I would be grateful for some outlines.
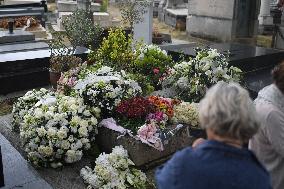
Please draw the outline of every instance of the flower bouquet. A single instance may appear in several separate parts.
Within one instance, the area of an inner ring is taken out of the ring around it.
[[[156,96],[151,96],[149,97],[136,97],[122,101],[116,108],[117,115],[112,118],[104,119],[99,125],[99,134],[97,138],[97,142],[100,148],[104,151],[109,152],[111,147],[118,145],[123,145],[128,151],[136,165],[141,166],[170,155],[175,152],[175,151],[191,144],[193,139],[188,131],[188,125],[182,125],[171,121],[174,117],[174,112],[175,106],[179,106],[179,100],[164,98]],[[143,154],[150,154],[148,155],[141,155]],[[176,117],[175,120],[179,120]]]
[[[79,98],[60,95],[56,96],[52,96],[42,99],[35,104],[32,108],[24,117],[23,123],[20,128],[20,137],[23,143],[25,152],[27,153],[28,160],[37,166],[49,167],[50,166],[55,168],[61,166],[65,163],[73,163],[80,160],[83,155],[83,151],[89,149],[96,133],[97,133],[97,120],[83,103],[83,99]]]
[[[135,53],[139,55],[137,59],[135,61],[133,67],[133,73],[135,74],[139,74],[143,75],[142,79],[137,81],[145,86],[149,85],[153,87],[154,90],[158,90],[161,89],[161,82],[166,75],[168,70],[172,66],[173,62],[171,58],[167,53],[166,51],[155,45],[146,45],[142,47]],[[152,92],[154,91],[149,91]]]
[[[121,189],[131,188],[136,189],[146,189],[146,182],[147,178],[145,174],[141,171],[135,168],[135,164],[130,160],[127,151],[121,146],[117,146],[112,149],[112,152],[109,154],[102,153],[96,160],[96,165],[94,169],[86,167],[81,170],[81,175],[87,185],[88,183],[88,189],[95,189],[99,188],[112,189],[112,188]]]
[[[43,88],[39,89],[41,90],[35,90],[29,91],[22,97],[18,98],[16,103],[14,103],[12,112],[13,116],[12,123],[13,130],[18,131],[20,125],[23,121],[24,116],[28,113],[31,108],[40,100],[54,95],[53,93]]]
[[[112,68],[104,66],[95,72],[88,75],[85,78],[78,81],[74,88],[79,91],[80,94],[84,100],[84,103],[92,107],[98,107],[101,109],[103,118],[106,118],[113,115],[114,109],[122,100],[136,96],[140,94],[142,90],[138,83],[133,80],[126,78],[126,74],[123,70],[119,72],[115,72]]]
[[[242,77],[242,71],[235,67],[229,65],[228,61],[228,57],[220,53],[218,53],[216,49],[196,49],[197,56],[188,62],[182,62],[175,65],[170,71],[170,74],[166,78],[163,83],[164,87],[169,87],[174,86],[178,94],[177,96],[183,100],[188,101],[195,102],[199,102],[205,94],[207,89],[214,84],[222,80],[226,82],[234,81],[235,82],[240,82]]]

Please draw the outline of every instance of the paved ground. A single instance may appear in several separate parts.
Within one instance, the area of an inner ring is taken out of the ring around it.
[[[4,171],[5,187],[2,188],[12,189],[16,188],[29,189],[52,189],[52,187],[43,179],[41,177],[28,163],[21,155],[11,144],[1,133],[0,136],[0,142],[2,155],[3,167]]]

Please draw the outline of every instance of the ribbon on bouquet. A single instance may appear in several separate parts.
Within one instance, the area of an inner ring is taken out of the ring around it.
[[[116,138],[118,139],[128,134],[128,135],[136,140],[138,140],[145,144],[146,144],[160,151],[163,151],[164,149],[164,142],[168,141],[165,139],[170,137],[168,136],[172,136],[179,130],[184,126],[180,124],[176,126],[177,127],[161,135],[157,134],[147,138],[145,138],[139,135],[134,136],[130,130],[126,129],[121,126],[118,125],[116,121],[112,118],[108,118],[103,120],[99,123],[100,128],[101,127],[104,127],[114,131],[117,132],[121,133],[121,135]]]

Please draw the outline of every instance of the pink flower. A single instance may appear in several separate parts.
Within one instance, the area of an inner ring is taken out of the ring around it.
[[[153,138],[157,131],[156,125],[153,123],[149,123],[151,124],[146,124],[141,127],[138,131],[137,133],[139,136],[140,137],[145,140]]]
[[[157,74],[161,71],[157,68],[154,68],[153,70],[154,74]]]
[[[68,86],[71,87],[75,86],[76,82],[76,78],[75,77],[71,77],[71,79],[70,77],[67,83]]]

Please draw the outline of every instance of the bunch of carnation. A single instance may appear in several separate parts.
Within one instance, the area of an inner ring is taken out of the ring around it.
[[[24,117],[23,123],[20,128],[20,137],[23,143],[25,152],[26,152],[28,158],[34,165],[46,167],[50,166],[55,168],[61,166],[65,163],[73,163],[79,161],[83,155],[83,151],[89,149],[96,133],[97,133],[97,120],[83,103],[83,99],[77,97],[73,97],[58,95],[39,100]]]
[[[127,151],[121,146],[117,146],[113,148],[112,153],[108,154],[102,153],[96,160],[96,165],[94,169],[86,167],[81,170],[81,175],[87,185],[88,183],[88,189],[98,189],[96,188],[105,189],[124,189],[129,188],[138,189],[142,189],[146,188],[146,184],[147,178],[145,174],[141,171],[135,168],[135,164],[130,160]]]
[[[18,130],[19,127],[22,122],[24,117],[28,112],[38,101],[42,99],[47,98],[54,95],[53,93],[48,91],[47,89],[42,88],[39,90],[35,90],[29,91],[22,97],[18,98],[16,103],[14,103],[12,113],[13,114],[12,125],[14,130]]]
[[[75,89],[79,90],[79,92],[85,103],[90,106],[99,107],[101,110],[103,116],[107,117],[112,115],[115,107],[123,100],[126,99],[131,98],[138,95],[142,92],[141,88],[138,83],[131,79],[127,79],[124,71],[118,72],[113,71],[113,69],[109,67],[102,67],[94,73],[89,74],[87,77],[81,80],[76,84]]]
[[[219,81],[231,82],[232,81],[236,82],[240,82],[242,77],[242,71],[235,67],[229,65],[228,61],[228,57],[220,53],[218,53],[216,49],[196,49],[196,57],[192,59],[188,62],[184,62],[176,64],[170,72],[171,74],[166,78],[164,82],[164,86],[168,87],[172,86],[176,87],[178,95],[182,100],[194,102],[199,102],[205,94],[207,89],[211,86],[215,84]]]

